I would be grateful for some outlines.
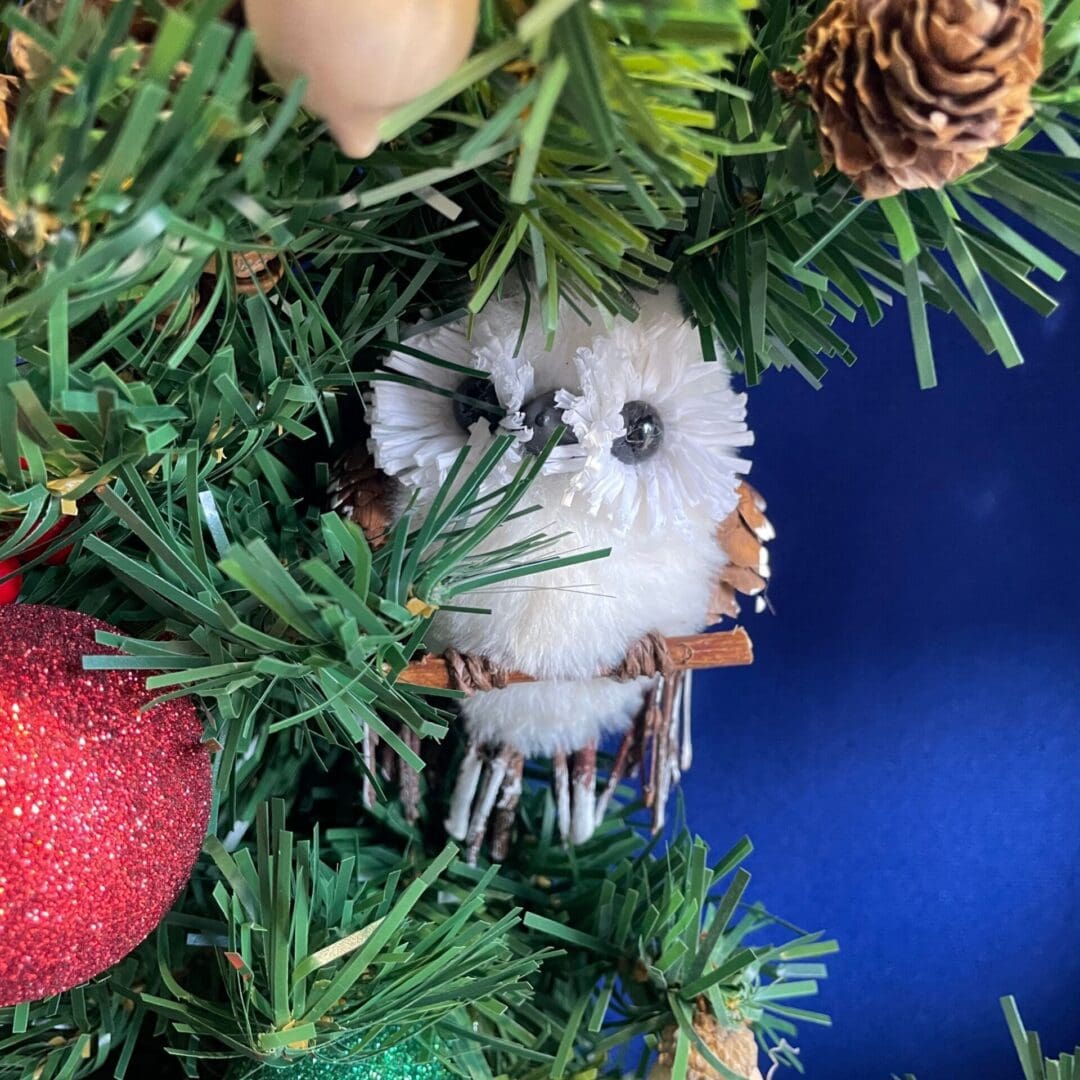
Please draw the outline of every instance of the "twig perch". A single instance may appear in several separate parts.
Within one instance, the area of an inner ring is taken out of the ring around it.
[[[745,629],[738,627],[733,630],[667,638],[666,642],[669,654],[677,670],[695,670],[719,667],[747,666],[753,662],[753,644]],[[453,687],[446,661],[440,656],[425,656],[409,665],[399,676],[397,681],[408,685],[438,689],[449,689]],[[535,681],[532,676],[519,672],[511,672],[506,675],[508,683],[521,683]],[[609,674],[601,671],[598,675]]]

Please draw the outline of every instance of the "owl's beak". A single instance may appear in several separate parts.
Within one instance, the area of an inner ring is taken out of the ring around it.
[[[525,426],[532,430],[532,436],[523,448],[529,454],[538,455],[543,451],[559,426],[563,424],[563,414],[556,402],[556,391],[551,391],[534,398],[525,404],[523,409]],[[557,445],[567,445],[576,443],[577,439],[570,426],[565,426]]]

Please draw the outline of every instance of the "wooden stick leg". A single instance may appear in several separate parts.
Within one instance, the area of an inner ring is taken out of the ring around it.
[[[677,680],[673,677],[663,678],[660,693],[659,721],[654,733],[654,774],[656,781],[655,798],[652,807],[653,813],[652,830],[654,834],[661,832],[666,822],[667,805],[672,785],[678,776],[677,715],[675,707],[678,691]]]
[[[419,774],[416,769],[401,759],[398,765],[400,798],[405,819],[410,823],[415,823],[420,817],[420,793]],[[409,748],[419,755],[421,739],[407,724],[402,724],[400,733],[403,740]]]
[[[555,754],[553,759],[555,795],[558,825],[561,838],[564,844],[569,841],[571,828],[571,805],[569,775],[566,754],[560,752]]]
[[[449,813],[444,822],[447,834],[458,841],[464,841],[467,834],[471,807],[479,783],[483,765],[479,742],[470,739],[464,758],[461,763],[450,802]]]
[[[619,785],[633,767],[638,735],[636,720],[624,736],[618,750],[604,789],[597,801],[596,814],[598,822],[602,820],[613,796]]]
[[[475,865],[497,797],[507,772],[511,751],[505,748],[486,766],[479,797],[475,802],[467,833],[465,857],[469,866]]]
[[[584,747],[573,755],[573,765],[571,779],[571,822],[570,839],[574,845],[580,844],[590,839],[596,829],[596,777],[597,773],[596,760],[597,751],[595,741]]]
[[[682,716],[680,756],[680,767],[683,772],[687,772],[691,767],[693,759],[693,749],[691,723],[692,717],[692,698],[693,672],[686,671],[682,680],[679,701],[677,707],[680,711]]]
[[[522,754],[513,751],[510,756],[496,806],[492,828],[491,857],[494,862],[504,862],[509,853],[511,838],[522,789],[524,758]]]
[[[374,780],[376,768],[376,758],[380,740],[378,734],[367,725],[365,726],[361,749],[364,768],[361,791],[363,805],[366,809],[370,809],[374,806],[375,798],[375,789]]]

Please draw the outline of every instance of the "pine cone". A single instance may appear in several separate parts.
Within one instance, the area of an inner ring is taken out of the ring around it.
[[[18,100],[20,80],[16,77],[11,75],[0,75],[0,151],[6,150],[10,136],[11,126]]]
[[[373,550],[381,547],[386,541],[386,535],[392,523],[390,479],[377,469],[363,439],[340,458],[334,468],[327,494],[329,508],[360,526]]]
[[[990,149],[1011,141],[1031,113],[1030,91],[1041,70],[1043,35],[1042,0],[834,0],[808,31],[804,53],[805,81],[817,119],[823,158],[851,178],[866,198],[890,197],[903,189],[939,188],[960,177],[985,159]]]
[[[758,1066],[758,1046],[753,1032],[746,1024],[735,1028],[725,1028],[709,1011],[697,1010],[694,1021],[695,1031],[716,1059],[744,1080],[763,1080]],[[657,1060],[649,1074],[648,1080],[671,1080],[675,1051],[676,1029],[672,1027],[666,1030],[661,1039]],[[690,1050],[686,1080],[719,1080],[720,1074],[693,1045]]]
[[[23,78],[32,83],[39,81],[49,73],[52,62],[45,50],[25,32],[17,30],[10,35],[9,49],[13,62]],[[68,0],[25,0],[21,9],[22,14],[47,26],[57,22]],[[136,4],[128,30],[129,36],[146,47],[155,40],[157,24],[141,6]],[[83,0],[83,10],[88,16],[92,11],[103,21],[109,17],[112,9],[120,0]],[[181,79],[190,71],[190,66],[185,63],[177,64],[174,78]],[[182,0],[161,0],[164,7],[176,7]]]

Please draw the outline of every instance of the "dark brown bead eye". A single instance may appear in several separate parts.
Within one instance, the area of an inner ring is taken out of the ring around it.
[[[563,422],[562,410],[556,404],[556,392],[552,391],[528,401],[524,407],[524,424],[532,430],[532,436],[524,448],[527,453],[538,455],[544,450],[555,431]],[[560,439],[559,445],[568,445],[577,441],[572,430],[567,425]]]
[[[652,406],[643,401],[632,401],[623,406],[622,415],[626,429],[626,434],[613,442],[611,452],[616,459],[627,464],[638,464],[652,457],[659,450],[663,440],[664,428],[662,421]]]
[[[494,386],[490,379],[471,375],[458,384],[453,401],[453,413],[455,421],[467,433],[479,419],[488,418],[493,428],[506,413],[499,401]]]

